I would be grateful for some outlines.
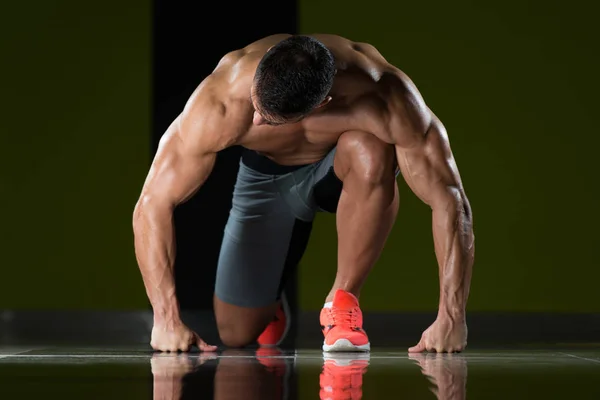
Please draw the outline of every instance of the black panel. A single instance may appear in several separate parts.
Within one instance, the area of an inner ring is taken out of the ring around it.
[[[221,57],[229,51],[243,47],[251,42],[271,34],[296,32],[296,3],[292,1],[232,2],[178,1],[154,0],[153,79],[153,155],[162,135],[173,120],[181,111],[190,95],[198,85],[215,67]],[[216,267],[223,231],[231,204],[231,198],[240,155],[240,148],[233,148],[222,152],[219,156],[213,173],[197,195],[176,210],[175,217],[177,241],[176,275],[177,293],[182,309],[211,309]],[[295,304],[295,295],[289,300]]]

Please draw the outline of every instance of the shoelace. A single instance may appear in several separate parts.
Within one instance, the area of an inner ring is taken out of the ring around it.
[[[344,325],[353,327],[357,326],[357,316],[353,309],[349,310],[341,309],[332,309],[332,313],[331,313],[334,325]]]

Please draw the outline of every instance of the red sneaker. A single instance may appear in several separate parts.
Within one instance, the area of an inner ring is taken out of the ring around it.
[[[343,357],[340,355],[333,356],[324,354],[324,364],[322,372],[320,375],[320,400],[358,400],[362,398],[363,375],[366,373],[369,363],[369,354],[360,354],[354,353],[354,355],[346,355]]]
[[[262,334],[258,337],[257,341],[260,346],[275,347],[279,346],[285,338],[289,330],[291,323],[291,316],[288,302],[284,294],[281,295],[281,304],[276,313],[273,320],[265,329]]]
[[[334,295],[334,299],[331,308],[323,308],[320,317],[321,328],[324,335],[323,351],[327,352],[344,351],[370,351],[370,345],[368,337],[362,327],[363,323],[362,313],[360,309],[358,299],[350,293],[343,290],[337,290]]]

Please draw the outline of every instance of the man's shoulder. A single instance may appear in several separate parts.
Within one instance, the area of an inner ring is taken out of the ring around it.
[[[360,40],[356,38],[350,38],[334,34],[318,33],[306,35],[314,38],[322,43],[326,46],[333,52],[355,51],[370,56],[382,57],[380,53],[374,44]]]
[[[262,56],[255,51],[249,51],[245,49],[240,49],[229,52],[221,58],[212,72],[202,80],[188,101],[188,106],[203,107],[220,107],[225,106],[232,101],[237,101],[242,99],[249,100],[251,86],[255,71],[259,61]]]
[[[386,110],[388,114],[388,129],[396,135],[400,135],[405,140],[412,138],[417,138],[426,134],[432,121],[432,114],[421,94],[412,80],[400,70],[395,69],[384,72],[379,83],[380,93],[386,105]]]
[[[233,144],[239,135],[243,134],[252,120],[252,109],[250,99],[251,76],[244,78],[245,73],[240,71],[233,65],[223,65],[205,78],[190,97],[180,116],[180,123],[191,136],[201,135],[203,136],[212,135],[219,137],[219,143],[217,147],[221,149]]]
[[[286,33],[280,33],[267,36],[257,40],[245,46],[242,50],[247,53],[252,52],[263,52],[263,55],[271,47],[293,35]]]
[[[357,123],[386,142],[399,140],[400,135],[405,144],[425,134],[431,121],[431,113],[420,93],[410,78],[398,70],[387,69],[382,71],[378,71],[371,76],[373,84],[367,85],[363,93],[358,96],[352,104],[353,114],[362,116]]]
[[[227,89],[212,80],[216,78],[211,76],[201,85],[190,98],[179,118],[179,124],[189,143],[200,143],[218,151],[235,144],[241,135],[246,132],[252,121],[250,101],[244,99],[240,96],[232,96]]]
[[[329,48],[334,48],[341,46],[350,46],[355,43],[352,39],[338,35],[334,34],[324,33],[314,33],[305,35],[315,39],[319,41]]]

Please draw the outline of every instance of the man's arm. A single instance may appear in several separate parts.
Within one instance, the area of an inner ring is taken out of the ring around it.
[[[397,159],[404,178],[414,193],[432,209],[432,221],[435,251],[439,266],[440,290],[439,316],[448,317],[464,321],[466,305],[469,293],[471,274],[474,256],[474,244],[473,225],[471,209],[460,179],[459,173],[450,148],[444,127],[434,116],[427,131],[422,140],[413,147],[396,146]]]
[[[175,295],[174,273],[175,243],[173,220],[173,212],[176,206],[190,198],[201,186],[212,171],[216,157],[216,153],[226,147],[228,143],[223,108],[209,98],[202,98],[200,93],[172,124],[162,138],[157,152],[134,212],[133,223],[135,238],[135,252],[148,296],[154,310],[155,325],[163,326],[168,330],[172,326],[180,323],[179,307]]]
[[[438,316],[436,321],[424,334],[419,344],[409,350],[414,351],[434,350],[438,351],[461,351],[466,345],[466,305],[469,294],[474,254],[473,217],[450,146],[445,127],[427,107],[413,85],[404,81],[404,88],[394,103],[398,105],[399,112],[390,119],[390,134],[395,145],[398,163],[404,178],[414,193],[432,209],[432,223],[435,251],[439,267],[440,292]]]

